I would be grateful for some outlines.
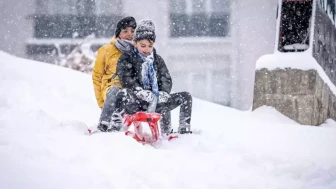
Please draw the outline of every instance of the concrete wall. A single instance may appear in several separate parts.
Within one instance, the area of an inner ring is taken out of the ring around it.
[[[167,54],[168,58],[166,60],[170,68],[171,73],[173,77],[174,86],[173,90],[178,91],[183,91],[187,90],[196,97],[204,99],[225,105],[230,105],[230,80],[231,76],[230,71],[230,66],[232,63],[231,54],[232,48],[232,44],[231,40],[223,40],[203,42],[201,40],[187,41],[176,39],[178,40],[172,40],[168,43]]]
[[[331,91],[329,87],[318,74],[316,70],[312,70],[304,71],[296,69],[287,69],[285,70],[281,69],[273,70],[261,69],[256,71],[256,75],[254,89],[254,97],[253,110],[265,105],[274,107],[281,113],[303,125],[313,125],[317,126],[322,124],[325,120],[330,118],[335,120],[336,116],[336,96]]]

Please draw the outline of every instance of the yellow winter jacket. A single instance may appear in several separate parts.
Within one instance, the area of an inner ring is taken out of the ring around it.
[[[106,98],[106,94],[108,90],[111,86],[116,86],[120,88],[121,88],[121,85],[118,77],[116,73],[117,61],[118,63],[119,57],[123,54],[120,50],[116,48],[114,44],[118,39],[115,37],[113,37],[110,43],[99,48],[94,67],[92,73],[92,77],[96,99],[99,107],[101,108],[103,105]]]

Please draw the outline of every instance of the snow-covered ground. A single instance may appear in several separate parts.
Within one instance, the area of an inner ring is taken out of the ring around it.
[[[157,148],[140,144],[121,133],[103,133],[91,136],[85,135],[86,127],[96,125],[100,111],[96,104],[90,76],[73,70],[18,58],[0,52],[0,188],[9,189],[32,189],[45,188],[58,189],[62,188],[101,189],[107,188],[144,189],[150,188],[157,189],[202,188],[221,189],[336,189],[336,123],[330,120],[320,127],[301,126],[283,116],[271,108],[264,107],[253,112],[243,112],[196,99],[194,100],[192,126],[202,130],[202,135],[189,135],[170,142],[164,142]],[[177,127],[178,110],[173,113],[174,127]]]

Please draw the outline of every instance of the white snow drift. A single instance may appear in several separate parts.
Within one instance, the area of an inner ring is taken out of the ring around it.
[[[73,70],[18,58],[0,52],[0,186],[5,189],[40,188],[58,189],[62,188],[137,189],[145,188],[162,189],[196,188],[229,189],[327,189],[336,188],[336,131],[335,122],[329,121],[320,127],[301,126],[283,116],[271,108],[264,107],[254,112],[243,112],[196,99],[194,99],[192,127],[202,130],[202,134],[183,136],[177,140],[163,143],[157,148],[140,144],[121,133],[103,133],[91,136],[85,135],[86,127],[95,125],[99,117],[100,110],[96,104],[90,76]],[[178,110],[173,113],[173,124],[176,129]]]

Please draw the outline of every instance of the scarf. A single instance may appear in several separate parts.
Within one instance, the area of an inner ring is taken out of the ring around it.
[[[125,40],[119,39],[115,41],[114,44],[117,49],[123,53],[127,52],[131,52],[131,49],[133,46],[132,42],[131,42],[127,40]]]
[[[136,48],[135,50],[136,54],[138,54],[144,62],[142,64],[142,68],[141,72],[144,89],[149,90],[151,89],[153,93],[157,97],[159,96],[159,92],[157,79],[153,64],[154,60],[154,56],[153,51],[150,55],[146,56],[142,55]]]

